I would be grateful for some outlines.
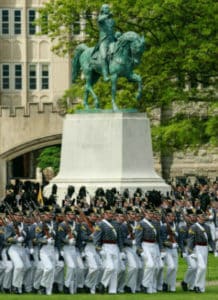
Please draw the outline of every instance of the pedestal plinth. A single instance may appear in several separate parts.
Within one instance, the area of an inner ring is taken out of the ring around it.
[[[135,191],[138,186],[144,191],[155,189],[160,191],[165,194],[170,188],[159,175],[155,172],[154,167],[151,140],[150,125],[145,113],[124,113],[90,113],[67,115],[64,121],[61,156],[60,171],[58,175],[54,178],[46,188],[44,193],[46,196],[50,195],[52,185],[57,183],[58,189],[58,202],[60,203],[65,196],[68,185],[74,185],[76,193],[81,186],[85,186],[90,194],[94,194],[95,190],[99,187],[106,189],[115,187],[122,192],[125,188],[129,189],[130,193]]]

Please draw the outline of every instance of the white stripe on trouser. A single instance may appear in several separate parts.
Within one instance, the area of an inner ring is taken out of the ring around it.
[[[50,295],[52,292],[53,283],[54,279],[55,261],[55,255],[54,246],[52,245],[44,245],[40,250],[40,258],[42,263],[43,269],[43,274],[41,280],[41,286],[45,287],[46,289],[46,294]]]
[[[108,287],[108,293],[117,293],[117,283],[119,268],[119,249],[117,245],[115,244],[103,244],[102,249],[104,253],[102,257],[103,268],[103,272],[101,280],[101,283],[106,287]]]
[[[142,242],[143,253],[142,254],[143,259],[144,263],[144,270],[143,274],[142,285],[147,288],[147,292],[149,293],[153,293],[153,289],[155,270],[156,263],[155,259],[157,258],[157,248],[155,243]]]
[[[205,290],[206,274],[207,268],[208,250],[208,246],[202,246],[196,245],[194,251],[195,255],[196,253],[196,258],[197,270],[195,280],[195,286],[200,288],[200,289],[203,293]]]
[[[178,266],[178,254],[177,249],[168,249],[167,247],[166,252],[166,256],[165,261],[167,269],[166,276],[166,282],[168,286],[169,291],[175,291],[176,289],[176,277]]]
[[[23,249],[22,245],[11,245],[8,251],[10,257],[14,267],[12,281],[12,285],[17,288],[18,288],[21,293],[21,288],[22,286],[25,269],[25,267],[23,259]]]

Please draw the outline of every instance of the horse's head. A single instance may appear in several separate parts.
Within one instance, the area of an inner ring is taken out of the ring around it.
[[[145,50],[145,41],[144,36],[141,37],[137,34],[136,38],[130,43],[130,47],[131,55],[134,60],[134,63],[135,65],[140,63],[140,60],[142,55]]]

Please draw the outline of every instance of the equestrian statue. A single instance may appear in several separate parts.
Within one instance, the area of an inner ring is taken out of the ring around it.
[[[104,81],[111,81],[112,101],[112,105],[113,111],[119,111],[115,101],[118,77],[126,77],[129,81],[138,83],[138,91],[136,97],[138,101],[142,95],[142,83],[141,76],[133,72],[133,69],[140,63],[141,57],[145,49],[145,41],[144,37],[132,31],[122,33],[114,31],[115,23],[112,17],[112,13],[110,11],[109,5],[103,3],[98,17],[99,33],[99,40],[96,46],[91,48],[83,43],[78,45],[75,49],[74,57],[72,61],[72,80],[74,83],[82,70],[86,82],[85,85],[85,90],[83,102],[85,109],[89,109],[88,102],[88,97],[90,93],[94,100],[95,108],[99,108],[99,100],[93,89],[93,85],[96,83],[100,76],[103,76]]]

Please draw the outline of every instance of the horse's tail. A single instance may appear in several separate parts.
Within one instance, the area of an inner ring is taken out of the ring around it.
[[[80,63],[79,59],[81,55],[88,47],[83,43],[83,44],[78,45],[75,49],[74,56],[72,62],[72,82],[75,82],[79,74],[81,66],[80,67]]]

